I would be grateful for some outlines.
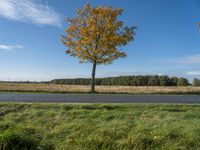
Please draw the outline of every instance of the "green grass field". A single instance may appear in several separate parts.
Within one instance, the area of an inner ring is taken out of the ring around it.
[[[120,149],[129,150],[136,149],[140,150],[147,149],[163,149],[196,150],[200,148],[200,105],[179,105],[157,104],[50,104],[0,103],[0,150],[22,150],[29,149],[33,150],[38,149],[44,149],[49,150],[53,149],[60,150],[89,150],[95,150],[99,149],[116,150]]]

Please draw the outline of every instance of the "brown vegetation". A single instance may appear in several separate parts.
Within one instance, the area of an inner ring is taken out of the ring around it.
[[[200,87],[195,87],[191,86],[183,87],[163,86],[97,86],[96,89],[97,92],[102,93],[129,93],[140,94],[145,93],[168,94],[172,93],[187,94],[192,93],[190,94],[195,94],[200,93]],[[20,83],[0,83],[0,91],[18,91],[41,92],[49,92],[74,93],[72,92],[79,93],[85,93],[90,92],[90,86],[80,85],[66,85],[50,84],[46,84]]]

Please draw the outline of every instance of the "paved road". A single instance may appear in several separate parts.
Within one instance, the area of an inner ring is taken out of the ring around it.
[[[200,96],[196,95],[191,95],[187,96],[181,95],[137,95],[123,94],[119,95],[99,94],[52,94],[33,94],[13,93],[0,93],[0,101],[9,102],[49,102],[54,103],[58,102],[71,103],[200,103]]]

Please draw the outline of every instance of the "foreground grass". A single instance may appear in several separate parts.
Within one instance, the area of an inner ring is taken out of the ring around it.
[[[200,94],[200,87],[189,86],[185,87],[161,86],[96,86],[96,92],[99,93],[121,93],[140,94]],[[90,88],[92,87],[85,85],[70,85],[50,84],[43,84],[23,83],[0,83],[0,91],[15,92],[32,92],[61,93],[89,93],[91,89]]]
[[[106,149],[110,150],[123,149],[127,150],[136,149],[140,150],[147,149],[177,149],[192,150],[199,149],[200,145],[200,105],[176,105],[154,104],[46,104],[0,103],[0,150],[25,149],[45,149],[49,150],[53,149],[62,150],[86,149],[84,150]]]

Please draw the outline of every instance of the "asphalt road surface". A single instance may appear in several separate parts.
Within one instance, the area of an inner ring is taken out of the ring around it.
[[[0,102],[44,102],[55,103],[59,102],[66,103],[200,103],[200,96],[198,95],[141,95],[121,94],[39,94],[19,93],[0,93]]]

